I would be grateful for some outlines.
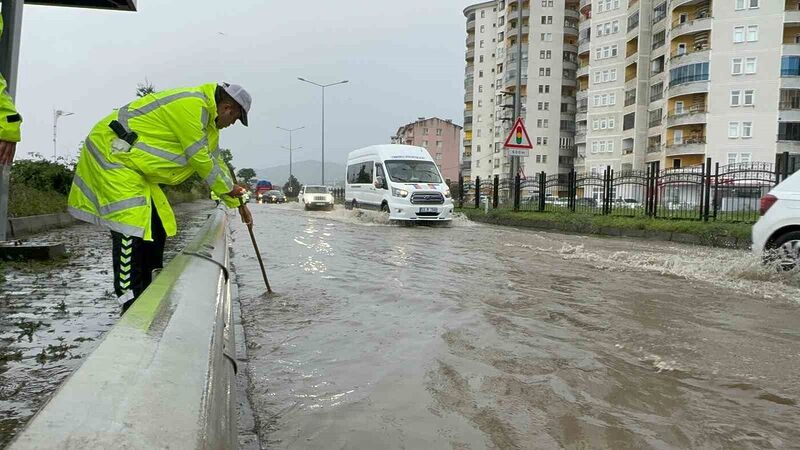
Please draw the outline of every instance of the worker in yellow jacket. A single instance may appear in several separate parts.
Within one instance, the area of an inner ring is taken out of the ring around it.
[[[7,91],[7,84],[5,79],[0,74],[0,166],[12,164],[16,148],[16,144],[21,140],[20,133],[20,126],[22,122],[21,116],[17,112],[13,101]],[[2,16],[0,16],[0,35],[2,35],[3,27],[3,23]]]
[[[162,267],[164,244],[167,236],[173,236],[177,230],[174,214],[159,185],[178,185],[196,172],[227,207],[238,207],[244,221],[251,224],[252,216],[238,198],[247,190],[234,184],[218,145],[219,131],[240,120],[245,127],[253,98],[240,85],[215,83],[146,95],[116,110],[96,124],[85,141],[80,153],[68,201],[68,211],[74,218],[106,227],[111,230],[115,293],[124,313],[152,281],[152,271]]]

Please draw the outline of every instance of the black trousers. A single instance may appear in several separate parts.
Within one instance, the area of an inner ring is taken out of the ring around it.
[[[151,229],[152,241],[146,241],[140,237],[129,236],[113,231],[111,232],[112,240],[112,252],[114,279],[114,289],[124,313],[152,282],[152,270],[163,268],[163,255],[166,238],[166,233],[154,205],[152,206]]]

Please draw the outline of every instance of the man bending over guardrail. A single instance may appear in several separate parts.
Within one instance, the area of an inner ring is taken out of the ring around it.
[[[247,117],[252,101],[248,92],[238,85],[216,83],[149,94],[121,107],[95,125],[81,150],[68,202],[68,212],[77,219],[103,226],[111,230],[115,293],[124,313],[152,281],[152,271],[163,267],[163,253],[166,237],[176,235],[177,227],[173,211],[159,185],[178,185],[197,172],[227,207],[238,207],[245,223],[253,222],[249,210],[238,198],[246,192],[246,188],[234,184],[218,147],[219,131],[240,120],[243,125],[248,126]]]

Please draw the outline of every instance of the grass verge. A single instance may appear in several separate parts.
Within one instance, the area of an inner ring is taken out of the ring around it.
[[[750,246],[752,224],[743,223],[709,222],[682,220],[658,219],[643,217],[608,216],[574,213],[547,213],[527,211],[516,212],[504,209],[490,210],[487,215],[483,210],[467,208],[455,209],[474,221],[501,225],[554,230],[572,233],[638,237],[666,240],[712,246],[746,248]]]
[[[58,213],[66,211],[67,201],[67,197],[55,191],[42,191],[23,184],[13,183],[10,185],[8,210],[10,217],[20,217],[47,214]]]

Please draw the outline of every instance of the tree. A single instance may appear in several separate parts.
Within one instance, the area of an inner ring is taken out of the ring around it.
[[[256,172],[251,168],[241,168],[237,173],[238,180],[243,184],[250,185],[252,181],[256,176]]]
[[[301,185],[297,179],[292,175],[291,175],[288,182],[284,184],[283,188],[284,194],[288,197],[297,197],[301,187]]]
[[[143,97],[149,94],[152,94],[156,92],[155,86],[145,78],[145,82],[137,84],[136,95],[139,97]]]

